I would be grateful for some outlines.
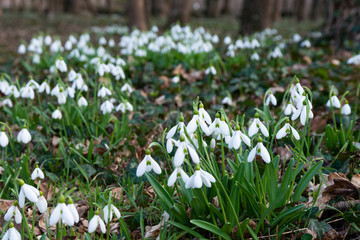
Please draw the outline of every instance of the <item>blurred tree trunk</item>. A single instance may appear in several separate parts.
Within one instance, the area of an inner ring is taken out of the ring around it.
[[[128,14],[128,22],[129,28],[135,27],[142,31],[148,30],[147,29],[147,24],[148,22],[146,16],[146,7],[145,0],[128,0],[128,10],[127,8]]]
[[[170,9],[171,1],[165,0],[152,0],[151,2],[151,6],[152,10],[151,11],[152,15],[154,15],[162,17],[167,17],[167,15]]]
[[[297,0],[296,8],[297,10],[297,20],[299,21],[308,20],[309,18],[312,5],[312,0]]]
[[[277,22],[281,20],[282,14],[283,0],[274,0],[274,9],[272,19],[273,17],[273,21]]]
[[[168,27],[172,24],[179,20],[182,25],[183,25],[189,21],[191,13],[192,6],[191,5],[192,1],[190,0],[172,0],[171,9],[170,13],[168,17],[168,23],[167,21],[166,27]]]
[[[284,0],[283,3],[282,10],[285,14],[285,15],[289,16],[293,16],[295,7],[295,0]]]
[[[3,14],[3,2],[4,1],[0,0],[0,16],[4,15]]]
[[[207,16],[213,18],[218,18],[220,16],[221,10],[221,1],[219,0],[207,0]]]
[[[314,0],[313,3],[313,4],[310,17],[313,20],[317,20],[324,17],[324,12],[325,14],[324,8],[325,4],[323,0]]]
[[[231,8],[232,0],[226,0],[224,1],[223,12],[225,14],[230,14],[232,13]]]
[[[108,14],[112,13],[112,0],[106,0],[106,5],[107,13],[110,13]]]
[[[241,29],[240,27],[240,33],[245,35],[250,34],[257,31],[260,31],[268,27],[271,27],[272,21],[272,16],[271,11],[272,13],[273,0],[245,0],[240,20]]]

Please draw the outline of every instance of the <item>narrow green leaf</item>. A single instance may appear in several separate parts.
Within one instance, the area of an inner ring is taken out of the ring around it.
[[[223,238],[227,240],[231,240],[231,239],[225,232],[215,225],[205,221],[201,220],[191,220],[191,223],[203,229],[213,233],[214,234]]]

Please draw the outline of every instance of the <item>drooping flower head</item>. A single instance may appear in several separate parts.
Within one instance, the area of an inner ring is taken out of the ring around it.
[[[6,221],[10,221],[12,218],[13,217],[15,218],[15,222],[18,224],[20,224],[22,220],[22,216],[21,213],[18,208],[18,202],[19,201],[15,200],[12,206],[9,207],[5,215],[4,216],[4,220]]]
[[[74,218],[71,212],[67,206],[65,202],[65,197],[61,194],[59,198],[57,206],[54,208],[51,214],[49,221],[49,225],[52,226],[56,224],[59,220],[61,220],[65,223],[70,226],[73,226],[75,221],[74,222]]]
[[[145,172],[149,172],[153,169],[156,174],[160,174],[161,173],[161,169],[158,163],[151,157],[149,148],[147,149],[145,153],[145,156],[138,166],[136,173],[137,177],[141,177]]]
[[[89,223],[88,230],[89,233],[93,233],[97,228],[100,224],[100,228],[102,232],[102,233],[106,233],[106,227],[104,221],[100,218],[99,213],[99,208],[95,213],[95,214],[92,218]]]
[[[27,184],[21,179],[17,179],[17,182],[21,188],[20,190],[19,197],[19,204],[20,208],[23,208],[25,204],[25,197],[30,201],[34,203],[38,202],[38,198],[40,195],[39,190],[34,187]]]
[[[271,158],[268,151],[264,145],[263,145],[261,137],[259,137],[257,143],[257,144],[251,151],[248,156],[247,160],[248,162],[252,162],[255,159],[256,155],[262,156],[261,157],[266,163],[270,163],[271,159]]]
[[[259,129],[265,137],[268,137],[269,135],[269,133],[267,129],[263,123],[259,120],[259,113],[256,113],[254,117],[254,119],[251,125],[250,125],[248,133],[249,137],[251,137],[257,133],[258,133]]]
[[[11,222],[10,222],[8,230],[6,231],[2,239],[3,240],[21,240],[21,236],[19,232],[14,228],[14,224]]]

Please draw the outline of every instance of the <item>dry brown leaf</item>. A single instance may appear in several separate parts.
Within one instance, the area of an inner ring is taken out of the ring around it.
[[[351,179],[351,183],[354,184],[355,188],[356,186],[358,190],[360,187],[360,174],[355,174]]]
[[[165,100],[165,95],[163,95],[155,99],[155,103],[159,105],[160,105],[164,104]]]
[[[121,187],[118,187],[114,188],[111,190],[113,197],[114,198],[118,200],[121,200],[122,198],[122,189]]]

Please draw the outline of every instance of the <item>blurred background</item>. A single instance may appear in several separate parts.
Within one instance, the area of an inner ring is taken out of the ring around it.
[[[131,29],[135,27],[143,31],[150,29],[152,25],[157,25],[162,31],[175,23],[188,24],[195,27],[203,26],[212,32],[218,34],[223,37],[227,35],[235,36],[239,34],[248,34],[268,28],[277,28],[281,34],[285,35],[297,33],[305,34],[311,31],[319,31],[336,47],[341,47],[347,39],[359,41],[360,23],[359,17],[360,9],[360,0],[355,0],[0,0],[0,53],[15,52],[22,39],[28,42],[35,33],[42,32],[66,37],[71,33],[81,33],[85,31],[91,31],[92,27],[101,27],[114,25],[127,27]]]

